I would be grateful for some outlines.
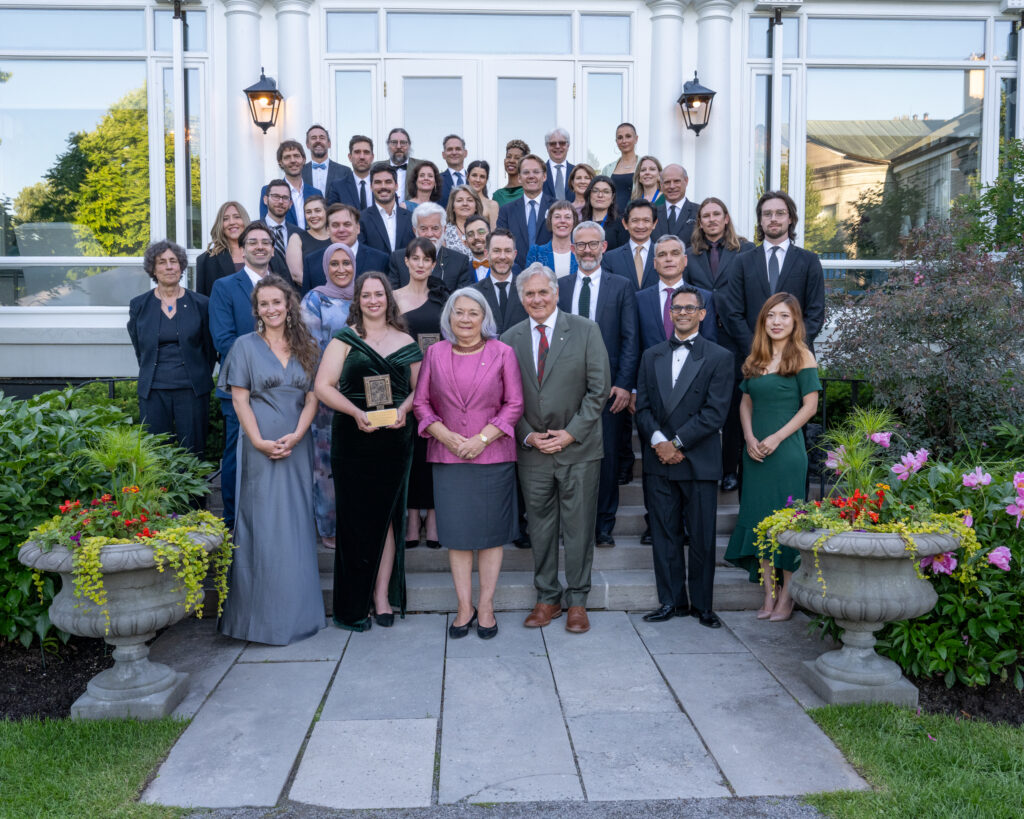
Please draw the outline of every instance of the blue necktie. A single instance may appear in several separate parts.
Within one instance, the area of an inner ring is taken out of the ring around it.
[[[531,244],[534,243],[536,237],[537,221],[537,203],[531,199],[529,202],[528,226],[528,239]]]
[[[327,169],[328,166],[327,163],[314,163],[316,162],[312,163],[312,168],[315,169]]]
[[[459,172],[455,172],[454,174],[456,185],[460,186],[464,184],[463,175]]]

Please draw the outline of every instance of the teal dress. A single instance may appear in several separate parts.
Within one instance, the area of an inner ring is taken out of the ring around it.
[[[776,450],[762,462],[755,462],[744,449],[742,494],[736,528],[731,535],[725,558],[730,564],[747,569],[752,582],[759,582],[759,555],[754,545],[756,524],[773,512],[786,506],[790,496],[794,500],[804,500],[808,461],[803,433],[798,430],[782,442]],[[752,399],[752,432],[760,440],[777,431],[792,419],[800,409],[804,395],[821,390],[817,367],[807,367],[793,376],[771,374],[743,380],[739,388]],[[793,572],[799,565],[799,551],[783,546],[775,556],[774,567]]]

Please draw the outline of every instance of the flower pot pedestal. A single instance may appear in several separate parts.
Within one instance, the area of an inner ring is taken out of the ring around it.
[[[73,719],[135,718],[149,720],[169,715],[187,694],[189,675],[149,660],[149,642],[158,630],[176,623],[186,615],[185,592],[180,581],[170,569],[158,570],[152,546],[146,542],[114,544],[102,547],[101,562],[103,585],[107,595],[107,615],[92,600],[74,595],[72,551],[59,546],[44,552],[35,542],[27,542],[18,553],[20,562],[40,571],[55,572],[61,575],[61,587],[49,609],[51,622],[59,628],[75,635],[103,639],[113,647],[114,666],[101,672],[89,681],[86,692],[70,707]],[[207,552],[215,551],[222,544],[219,536],[196,533],[190,536],[202,542]]]
[[[938,598],[929,580],[919,577],[902,538],[897,533],[836,532],[817,548],[817,560],[825,587],[824,596],[815,563],[815,544],[826,532],[821,530],[780,532],[778,542],[801,551],[801,565],[790,582],[793,599],[805,609],[834,617],[842,630],[842,647],[803,663],[802,676],[811,688],[828,704],[888,702],[913,707],[918,704],[918,689],[903,676],[898,664],[875,653],[875,632],[891,621],[911,619],[931,611]],[[945,534],[921,534],[913,536],[917,558],[929,556],[956,549],[956,540]]]

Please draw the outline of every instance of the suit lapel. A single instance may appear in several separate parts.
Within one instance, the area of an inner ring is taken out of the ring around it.
[[[786,252],[784,261],[781,269],[776,292],[786,292],[787,288],[782,285],[788,284],[788,278],[797,265],[799,253],[799,249],[791,242]]]
[[[558,359],[567,342],[570,332],[570,324],[564,311],[559,311],[552,334],[552,338],[549,339],[549,351],[546,359],[544,376],[541,387],[550,380],[551,374]]]
[[[528,320],[523,327],[512,340],[512,346],[520,362],[525,360],[530,362],[529,373],[530,377],[523,379],[523,389],[529,389],[535,392],[539,392],[539,387],[536,366],[536,359],[533,352],[531,332],[533,332],[531,324]]]
[[[564,279],[565,284],[563,287],[560,280],[558,307],[561,311],[568,312],[572,312],[572,299],[575,288],[576,278],[576,274],[572,274]]]
[[[469,402],[473,399],[480,386],[483,378],[491,369],[499,357],[498,348],[494,345],[487,344],[483,350],[480,365],[474,368],[474,375],[471,383],[464,394],[464,407],[468,407]],[[450,354],[454,357],[454,351]]]
[[[704,360],[699,342],[695,342],[694,347],[689,353],[676,381],[672,388],[670,395],[666,404],[666,413],[670,413],[684,396],[691,383],[703,365]]]
[[[716,285],[730,262],[736,254],[735,251],[730,250],[723,247],[720,252],[718,275],[713,278],[709,277],[709,281],[711,281],[712,285]]]
[[[656,357],[654,364],[656,378],[663,405],[666,407],[666,413],[672,391],[671,366],[672,360],[672,351],[670,346],[666,343]]]
[[[769,288],[767,265],[763,245],[758,245],[754,259],[754,268],[756,280],[762,296],[760,300],[762,304],[772,295]]]
[[[488,273],[488,277],[482,280],[480,284],[480,289],[491,308],[493,315],[501,318],[498,325],[505,327],[504,321],[505,317],[500,315],[496,288]]]

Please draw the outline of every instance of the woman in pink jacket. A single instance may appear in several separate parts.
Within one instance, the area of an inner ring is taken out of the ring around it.
[[[479,637],[490,640],[498,631],[492,604],[505,544],[519,537],[515,468],[516,455],[515,426],[523,411],[522,385],[516,356],[511,348],[497,340],[496,325],[486,299],[474,288],[461,288],[450,296],[441,315],[440,328],[445,340],[428,347],[419,375],[414,402],[419,434],[428,439],[427,461],[432,464],[437,525],[440,539],[449,550],[450,566],[458,600],[458,611],[448,630],[452,640],[466,636],[475,620]],[[477,609],[472,605],[473,550],[479,553],[480,594]]]

